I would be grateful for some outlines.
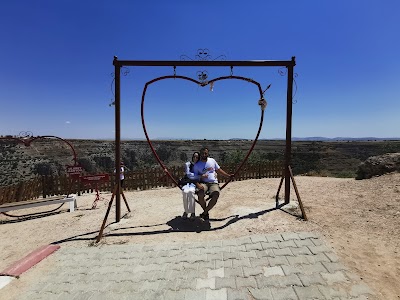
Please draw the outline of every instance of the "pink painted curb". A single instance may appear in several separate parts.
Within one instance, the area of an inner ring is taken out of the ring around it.
[[[10,266],[0,273],[0,275],[17,277],[48,256],[60,248],[60,245],[47,245],[40,247],[32,252],[22,259],[16,262]]]

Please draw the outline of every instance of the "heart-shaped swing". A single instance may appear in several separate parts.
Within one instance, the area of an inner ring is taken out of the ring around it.
[[[267,105],[264,95],[265,91],[270,87],[270,85],[263,91],[260,84],[252,79],[244,77],[231,75],[227,76],[219,77],[205,82],[201,82],[189,77],[176,75],[168,75],[153,79],[145,84],[142,95],[141,108],[141,117],[143,129],[148,143],[154,156],[159,164],[166,174],[175,184],[178,188],[178,181],[174,178],[156,152],[153,146],[146,129],[144,114],[144,103],[147,90],[149,85],[161,80],[170,79],[181,79],[189,81],[197,84],[203,87],[208,85],[212,86],[215,82],[223,80],[228,80],[233,79],[245,81],[253,84],[257,86],[260,96],[258,103],[261,108],[261,113],[259,127],[255,138],[252,144],[245,157],[238,167],[234,172],[234,176],[236,176],[247,160],[254,148],[256,144],[260,134],[262,127],[264,116],[264,111]],[[220,189],[222,190],[233,178],[229,178],[229,179]]]
[[[33,192],[26,193],[25,189],[21,189],[19,197],[21,199],[3,199],[4,203],[0,202],[0,204],[3,204],[7,207],[2,207],[0,213],[1,213],[9,217],[16,217],[16,218],[33,216],[51,213],[61,208],[65,203],[67,199],[69,203],[70,195],[74,177],[70,173],[67,195],[65,196],[58,196],[47,198],[37,200],[30,197],[34,197]],[[69,168],[77,168],[80,170],[82,169],[77,162],[77,157],[76,152],[72,144],[66,140],[56,136],[50,135],[33,137],[31,132],[27,133],[23,132],[17,137],[8,136],[0,138],[0,140],[12,140],[18,143],[24,144],[25,147],[29,147],[36,141],[44,140],[49,139],[53,139],[58,140],[65,143],[72,152],[73,156],[73,160],[74,164],[71,166],[67,166],[67,173]],[[33,207],[37,206],[55,204],[59,204],[57,203],[61,203],[59,206],[53,209],[42,212],[37,212],[28,214],[18,215],[7,213],[8,210],[22,209],[26,207]],[[76,202],[74,199],[74,205],[76,208]],[[71,204],[70,206],[70,212],[71,210]]]

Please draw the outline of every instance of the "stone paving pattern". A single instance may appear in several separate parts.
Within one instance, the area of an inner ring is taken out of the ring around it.
[[[159,299],[170,300],[188,299],[192,300],[281,299],[367,299],[374,295],[368,286],[362,283],[359,277],[349,272],[340,262],[336,254],[322,242],[316,233],[283,233],[250,236],[235,239],[185,243],[121,245],[104,245],[100,247],[75,248],[63,247],[48,258],[55,261],[54,268],[26,292],[21,299],[66,299],[70,300],[103,299]]]

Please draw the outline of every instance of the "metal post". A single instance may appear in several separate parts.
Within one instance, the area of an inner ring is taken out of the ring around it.
[[[121,161],[120,148],[121,137],[120,130],[120,70],[121,66],[117,63],[118,59],[115,55],[113,63],[115,70],[115,127],[115,176],[116,194],[115,192],[116,200],[116,222],[119,222],[121,217],[121,207],[120,203],[121,197],[120,193],[121,189],[120,182],[120,176],[121,170],[120,165]]]
[[[290,201],[290,182],[291,178],[290,173],[291,156],[292,124],[292,111],[293,79],[293,71],[295,63],[295,57],[292,57],[293,64],[288,66],[288,71],[287,94],[287,107],[286,130],[286,138],[285,161],[285,204],[288,204]]]

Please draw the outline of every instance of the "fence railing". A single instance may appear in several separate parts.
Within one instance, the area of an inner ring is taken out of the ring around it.
[[[82,184],[79,180],[72,181],[68,176],[40,176],[28,181],[21,182],[15,185],[0,187],[0,204],[16,202],[39,198],[41,197],[45,198],[50,196],[66,194],[69,192],[79,194],[91,192],[97,188],[100,191],[112,191],[115,183],[115,174],[110,174],[110,180],[106,182],[97,183],[97,186],[90,186]],[[124,190],[145,190],[162,187],[175,187],[174,182],[165,173],[161,168],[149,168],[147,169],[125,172]],[[249,179],[272,178],[278,178],[282,176],[283,168],[283,162],[279,161],[268,161],[257,164],[246,164],[235,177],[235,181],[239,181]],[[170,167],[169,171],[174,178],[179,179],[184,175],[183,167]],[[223,169],[229,173],[234,173],[238,165],[228,165],[224,164]],[[221,183],[225,183],[227,179],[219,175],[218,180]]]

